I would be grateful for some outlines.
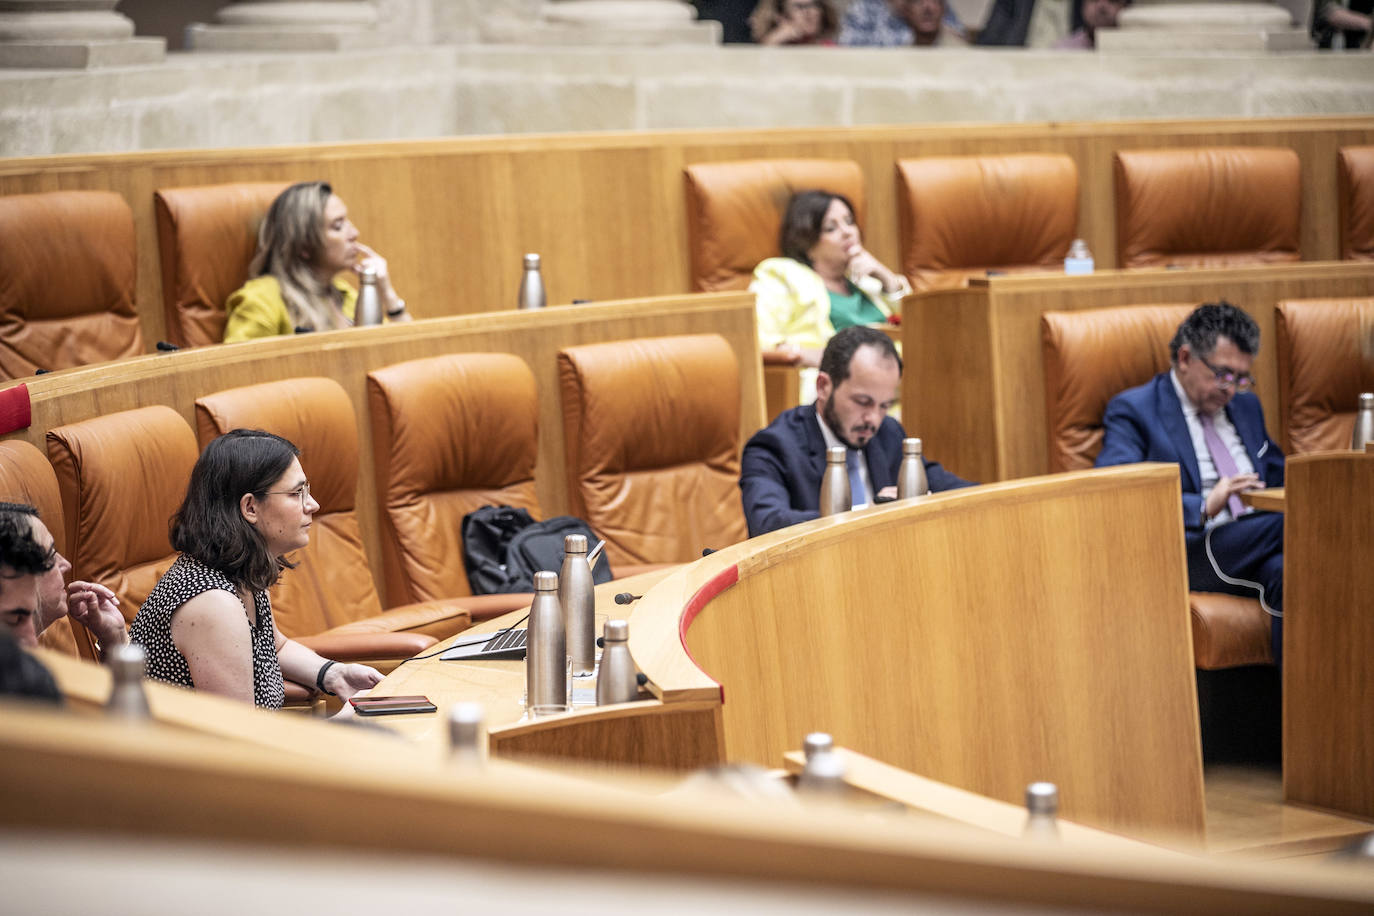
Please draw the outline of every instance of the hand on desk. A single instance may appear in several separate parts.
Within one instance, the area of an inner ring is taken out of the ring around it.
[[[380,672],[369,666],[356,663],[339,663],[330,667],[325,676],[325,685],[349,705],[346,701],[379,683],[383,677]]]

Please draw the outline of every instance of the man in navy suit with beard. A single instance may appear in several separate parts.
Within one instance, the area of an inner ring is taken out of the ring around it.
[[[894,497],[905,432],[887,413],[897,399],[903,364],[891,339],[880,330],[855,325],[838,332],[829,341],[820,360],[815,403],[790,409],[752,437],[743,450],[740,484],[750,537],[819,517],[819,492],[829,446],[846,445],[848,450],[852,503],[856,509],[873,503],[878,496]],[[973,485],[928,460],[925,467],[932,492]]]
[[[1153,461],[1177,463],[1180,468],[1183,516],[1190,588],[1256,597],[1273,619],[1272,634],[1275,661],[1280,660],[1282,611],[1283,514],[1252,511],[1238,499],[1243,492],[1284,483],[1284,457],[1267,432],[1259,399],[1252,392],[1251,366],[1259,347],[1259,328],[1246,313],[1225,302],[1200,306],[1183,321],[1170,344],[1173,367],[1142,386],[1125,391],[1109,403],[1104,417],[1105,435],[1097,466]]]

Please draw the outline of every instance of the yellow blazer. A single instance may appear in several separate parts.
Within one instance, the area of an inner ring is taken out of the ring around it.
[[[228,312],[223,342],[234,342],[265,337],[295,334],[296,328],[292,325],[277,279],[270,275],[262,275],[251,280],[230,295],[225,306]],[[349,319],[353,318],[358,292],[342,278],[335,278],[332,285],[343,294],[342,310]]]
[[[835,331],[830,319],[830,297],[822,278],[808,266],[791,258],[777,257],[764,260],[756,267],[749,289],[755,293],[760,345],[762,349],[774,349],[785,343],[802,348],[823,348]],[[866,277],[855,284],[886,318],[898,311],[902,300],[911,290],[908,284],[893,293],[884,293],[876,278]]]

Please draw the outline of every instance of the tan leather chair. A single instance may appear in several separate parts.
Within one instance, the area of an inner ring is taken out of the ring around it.
[[[1283,419],[1283,445],[1287,455],[1350,447],[1360,392],[1374,391],[1374,353],[1365,351],[1366,343],[1374,340],[1374,298],[1297,300],[1279,302],[1276,308],[1277,351],[1280,407]]]
[[[985,276],[991,271],[1000,273],[1063,269],[1062,263],[1076,234],[1078,211],[1078,177],[1075,162],[1064,154],[1029,154],[925,157],[897,161],[903,270],[916,291],[964,286],[971,277]]]
[[[21,378],[33,375],[37,369],[53,370],[133,356],[144,350],[135,300],[135,245],[132,212],[117,193],[101,191],[66,191],[0,197],[0,300],[0,325],[6,329],[0,337],[0,378]]]
[[[1193,304],[1113,307],[1093,310],[1044,313],[1041,318],[1050,470],[1058,472],[1091,468],[1103,443],[1102,421],[1108,401],[1122,391],[1144,383],[1170,365],[1168,345],[1182,319],[1197,307]],[[1271,620],[1257,600],[1218,593],[1189,592],[1189,600],[1196,667],[1209,670],[1272,663]]]
[[[737,487],[741,453],[738,364],[729,344],[717,334],[643,339],[573,347],[558,353],[566,455],[572,513],[586,519],[607,542],[607,554],[616,571],[625,563],[673,563],[699,558],[703,548],[722,548],[748,536]]]
[[[809,159],[756,159],[694,164],[684,168],[689,245],[693,290],[704,291],[745,290],[759,261],[780,255],[779,240],[782,218],[793,193],[816,189],[842,194],[852,202],[859,227],[864,227],[864,176],[857,163],[849,160]]]
[[[485,505],[508,505],[526,509],[537,518],[541,514],[535,490],[538,402],[534,377],[523,360],[511,354],[479,353],[439,356],[400,363],[368,373],[367,380],[386,575],[392,601],[421,601],[457,596],[477,620],[529,605],[530,594],[472,596],[463,561],[461,527],[464,516]]]
[[[1118,260],[1121,267],[1221,267],[1300,261],[1299,234],[1301,179],[1298,155],[1288,148],[1236,147],[1118,151],[1114,155]]]
[[[51,465],[41,451],[26,441],[16,439],[0,441],[0,501],[24,503],[34,506],[53,536],[55,549],[65,556],[65,530],[58,484]],[[85,627],[65,616],[50,624],[39,638],[40,646],[91,659],[96,659],[94,641]]]
[[[1342,147],[1338,153],[1338,197],[1340,212],[1340,242],[1342,259],[1363,260],[1374,260],[1374,146]]]
[[[166,325],[170,341],[182,348],[222,342],[226,320],[225,304],[229,295],[247,280],[247,268],[256,249],[258,228],[272,201],[287,187],[287,183],[269,182],[158,189],[154,194]]]
[[[430,602],[383,611],[365,553],[356,506],[359,453],[353,405],[339,383],[327,378],[298,378],[226,390],[196,399],[197,430],[201,445],[234,428],[257,428],[285,437],[301,450],[300,460],[320,508],[314,517],[308,546],[292,556],[298,567],[284,575],[273,591],[272,604],[279,628],[288,636],[302,639],[329,657],[341,657],[347,648],[332,649],[333,636],[363,636],[372,641],[368,658],[406,659],[439,638],[445,638],[471,626],[467,609],[450,602]],[[318,647],[328,637],[330,653]]]

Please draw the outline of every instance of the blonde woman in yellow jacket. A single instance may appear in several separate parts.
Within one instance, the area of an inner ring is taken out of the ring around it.
[[[410,321],[404,300],[392,288],[385,259],[358,241],[358,231],[349,218],[346,206],[327,183],[318,181],[294,184],[276,197],[261,226],[257,251],[249,267],[250,280],[228,297],[225,343],[313,330],[327,330],[352,326],[357,291],[339,275],[351,270],[360,274],[369,267],[376,273],[378,290],[388,321]]]
[[[907,278],[887,268],[864,248],[850,202],[844,196],[822,191],[803,191],[792,196],[784,217],[779,240],[784,257],[766,259],[756,267],[749,289],[755,293],[760,344],[763,349],[777,349],[795,354],[804,368],[801,381],[802,404],[814,400],[814,380],[822,349],[837,330],[857,324],[882,324],[899,312],[902,299],[912,291]]]

